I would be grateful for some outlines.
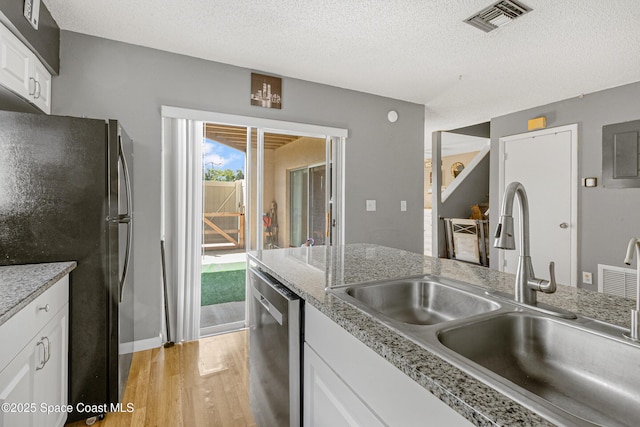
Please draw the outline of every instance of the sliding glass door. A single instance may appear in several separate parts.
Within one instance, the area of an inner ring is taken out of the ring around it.
[[[331,181],[326,172],[328,169],[326,165],[332,162],[330,148],[332,144],[331,138],[302,135],[291,133],[278,133],[270,131],[259,134],[258,146],[262,145],[261,168],[256,167],[262,182],[257,185],[261,190],[256,197],[258,212],[262,228],[262,244],[257,248],[270,249],[289,247],[298,247],[302,245],[323,245],[330,244],[331,240],[327,238],[331,233],[330,215],[331,205],[329,198],[332,192],[327,190],[331,186]]]
[[[329,216],[326,208],[327,188],[331,188],[327,184],[326,165],[310,166],[290,171],[290,238],[292,246],[299,246],[304,244],[323,245],[327,242],[327,232],[329,228],[328,220]]]
[[[243,327],[246,323],[246,280],[243,291],[242,280],[232,281],[230,275],[242,276],[242,266],[246,267],[245,250],[259,251],[266,249],[301,246],[311,236],[315,245],[328,245],[345,242],[340,218],[344,216],[343,193],[344,142],[348,132],[344,129],[163,106],[162,217],[162,236],[167,246],[168,297],[166,302],[177,340],[193,340],[203,334],[218,333],[233,327]],[[218,309],[231,305],[240,306],[239,315],[231,320],[208,320],[201,316],[200,306]]]

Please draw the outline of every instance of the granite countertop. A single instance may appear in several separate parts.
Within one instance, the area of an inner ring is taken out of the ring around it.
[[[364,282],[431,274],[466,282],[491,290],[513,293],[515,279],[514,275],[448,259],[439,259],[405,251],[369,244],[352,244],[344,246],[291,248],[250,252],[249,258],[335,322],[477,426],[506,425],[554,425],[536,413],[450,364],[431,352],[389,328],[376,319],[330,293],[325,292],[325,288]],[[634,301],[586,290],[559,285],[556,294],[539,294],[540,301],[589,317],[628,328],[630,324],[630,310],[635,307]]]
[[[53,285],[63,277],[71,272],[77,265],[75,261],[62,262],[4,266],[0,266],[0,325],[4,324],[6,321]]]

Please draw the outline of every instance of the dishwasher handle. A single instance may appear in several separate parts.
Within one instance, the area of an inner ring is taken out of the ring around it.
[[[254,297],[265,309],[282,327],[283,321],[284,316],[263,294],[259,292],[255,285],[252,285],[252,292]]]

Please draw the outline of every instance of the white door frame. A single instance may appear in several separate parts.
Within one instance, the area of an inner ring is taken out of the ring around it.
[[[492,210],[495,216],[501,208],[505,189],[504,175],[505,149],[505,143],[516,140],[555,134],[562,132],[571,131],[571,162],[570,169],[571,183],[571,208],[570,241],[571,239],[570,285],[576,287],[578,282],[578,124],[572,124],[551,128],[499,138],[499,189],[498,206]],[[504,251],[499,251],[498,267],[499,271],[504,271]]]

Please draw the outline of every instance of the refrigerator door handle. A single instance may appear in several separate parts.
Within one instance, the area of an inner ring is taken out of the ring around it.
[[[119,158],[122,164],[126,191],[127,205],[126,214],[118,214],[118,222],[121,223],[126,224],[127,228],[127,243],[125,252],[125,256],[122,275],[119,285],[119,301],[122,302],[124,287],[128,269],[131,254],[132,232],[132,227],[133,227],[131,214],[132,200],[132,196],[131,185],[128,167],[126,161],[122,144],[122,140],[120,136],[118,136],[119,154]]]

